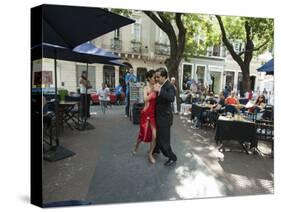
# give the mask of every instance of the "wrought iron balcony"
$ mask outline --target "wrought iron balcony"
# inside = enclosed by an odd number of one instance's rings
[[[131,41],[131,46],[132,52],[139,53],[143,52],[142,51],[142,43],[137,41]]]
[[[111,40],[111,49],[115,50],[119,50],[119,52],[122,48],[122,41],[118,39],[114,38],[112,39]]]
[[[161,43],[157,43],[156,41],[155,46],[155,54],[162,55],[170,55],[170,45]]]

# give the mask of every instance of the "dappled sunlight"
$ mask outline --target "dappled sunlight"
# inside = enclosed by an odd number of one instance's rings
[[[218,151],[218,149],[217,151],[215,147],[211,146],[208,148],[210,150],[208,154],[208,157],[212,158],[216,158],[222,160],[224,158],[224,154]]]
[[[257,179],[257,183],[261,185],[261,186],[267,190],[269,191],[267,192],[273,193],[274,191],[274,182],[269,180],[261,179]]]
[[[259,188],[263,188],[261,189],[263,190],[259,189],[260,193],[273,193],[274,186],[272,180],[261,179],[257,179],[251,178],[244,176],[234,174],[230,174],[229,177],[232,182],[234,182],[232,188],[229,187],[233,192],[239,190],[243,190],[247,192],[248,189]]]
[[[185,157],[190,158],[194,157],[193,156],[193,154],[189,152],[188,151],[185,155]]]
[[[224,184],[218,181],[212,176],[210,174],[206,174],[199,169],[195,170],[191,170],[190,171],[188,167],[179,166],[175,171],[177,178],[180,183],[180,185],[176,186],[175,189],[180,198],[186,199],[189,198],[196,198],[213,197],[217,197],[226,196],[227,194],[225,193]]]
[[[196,151],[200,151],[204,150],[204,147],[194,147],[193,149]]]
[[[248,187],[252,187],[255,183],[254,180],[247,178],[249,177],[234,174],[230,174],[231,177],[235,183],[236,187],[238,187],[244,189]]]

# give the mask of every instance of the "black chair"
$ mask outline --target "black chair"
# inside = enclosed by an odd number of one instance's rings
[[[270,105],[266,106],[264,111],[263,114],[262,118],[266,120],[270,120],[273,121],[274,119],[274,107],[272,106],[268,106]]]
[[[43,141],[51,147],[53,146],[53,131],[55,130],[56,124],[57,118],[56,120],[55,109],[55,103],[56,102],[52,101],[47,103],[46,104],[43,108]]]
[[[64,116],[64,120],[65,120],[67,124],[70,119],[76,126],[79,125],[80,105],[80,95],[78,96],[65,96],[65,102],[78,102],[78,103],[75,107],[68,109],[65,112]],[[70,129],[74,129],[70,126],[69,124]]]
[[[267,141],[272,143],[271,149],[271,153],[273,157],[274,151],[274,125],[273,121],[267,120],[256,120],[256,135],[258,140],[260,140]]]

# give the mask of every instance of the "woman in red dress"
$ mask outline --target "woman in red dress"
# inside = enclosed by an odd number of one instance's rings
[[[157,96],[155,90],[154,92],[155,76],[155,70],[151,70],[147,72],[146,77],[148,83],[147,84],[144,88],[144,102],[145,104],[143,109],[140,114],[140,128],[138,137],[137,142],[134,147],[132,151],[133,154],[136,154],[138,147],[141,142],[150,143],[150,148],[148,154],[148,159],[153,165],[155,162],[155,160],[153,156],[153,152],[156,142],[156,121],[155,117],[156,99]]]

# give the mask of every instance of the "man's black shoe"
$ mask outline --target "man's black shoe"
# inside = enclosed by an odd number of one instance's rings
[[[166,166],[170,166],[176,162],[176,160],[175,160],[170,159],[163,164]]]

